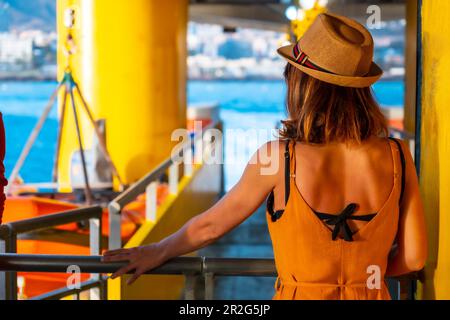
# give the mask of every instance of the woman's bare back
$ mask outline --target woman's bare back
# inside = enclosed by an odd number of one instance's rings
[[[362,215],[376,213],[380,210],[388,198],[393,188],[394,171],[393,162],[393,156],[399,156],[395,146],[390,146],[389,140],[374,137],[358,145],[347,146],[343,143],[335,143],[324,145],[316,145],[297,143],[295,148],[296,170],[296,185],[298,190],[294,190],[290,192],[299,192],[303,199],[313,210],[324,213],[338,214],[351,202],[359,205],[355,215]],[[284,208],[284,166],[281,166],[279,172],[280,179],[275,188],[275,208]],[[351,221],[357,229],[366,223],[362,221]]]

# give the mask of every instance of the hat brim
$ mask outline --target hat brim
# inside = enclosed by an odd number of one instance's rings
[[[284,46],[278,49],[277,52],[291,64],[295,67],[299,69],[303,72],[317,79],[322,81],[340,86],[349,87],[360,88],[369,87],[380,79],[383,74],[383,72],[377,64],[373,62],[372,63],[370,70],[366,76],[362,77],[344,76],[325,72],[312,69],[308,67],[302,65],[296,62],[293,54],[293,50],[295,43],[290,45]]]

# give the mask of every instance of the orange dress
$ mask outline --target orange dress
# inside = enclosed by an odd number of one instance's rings
[[[286,183],[286,208],[273,213],[273,191],[268,199],[268,226],[273,245],[275,260],[278,276],[275,286],[276,292],[273,299],[278,300],[356,300],[360,299],[379,300],[390,300],[391,298],[384,280],[389,255],[396,237],[399,218],[399,203],[404,189],[404,158],[401,147],[396,140],[389,140],[394,165],[393,180],[393,187],[387,200],[376,214],[363,216],[353,215],[355,208],[351,203],[340,215],[334,215],[315,212],[305,201],[295,183],[295,160],[294,143],[289,143],[286,152]],[[352,232],[346,222],[349,219],[369,221],[356,232]],[[327,224],[334,227],[335,233]],[[345,234],[341,238],[338,233]],[[376,279],[377,275],[379,280],[377,285]]]

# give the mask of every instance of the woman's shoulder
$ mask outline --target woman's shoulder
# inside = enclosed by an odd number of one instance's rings
[[[276,139],[267,142],[260,146],[258,150],[255,153],[249,163],[259,167],[269,175],[273,175],[278,173],[281,163],[283,163],[286,150],[287,142],[286,140]]]
[[[279,139],[275,140],[272,140],[267,142],[260,146],[256,154],[258,157],[259,162],[264,163],[265,160],[273,160],[283,158],[284,155],[287,149],[287,145],[290,141]]]

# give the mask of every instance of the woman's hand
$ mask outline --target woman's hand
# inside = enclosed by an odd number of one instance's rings
[[[135,270],[134,275],[128,280],[127,284],[130,285],[136,281],[142,274],[159,266],[165,262],[163,256],[161,247],[157,244],[150,244],[150,245],[127,249],[120,249],[108,251],[103,254],[102,261],[105,262],[112,262],[129,261],[129,264],[120,269],[111,276],[111,280],[128,273],[130,270]]]
[[[103,261],[108,262],[129,261],[129,264],[113,274],[112,278],[118,277],[132,270],[136,270],[134,275],[127,283],[132,283],[141,275],[147,271],[156,268],[168,260],[177,257],[196,251],[212,243],[247,219],[250,215],[258,209],[278,181],[285,182],[278,177],[285,177],[277,172],[284,172],[278,169],[278,165],[284,163],[284,144],[273,142],[265,145],[255,154],[247,166],[243,175],[237,184],[217,203],[213,207],[201,214],[190,219],[183,227],[173,234],[157,243],[142,247],[127,249],[121,249],[109,251],[104,254]]]

